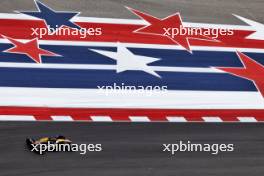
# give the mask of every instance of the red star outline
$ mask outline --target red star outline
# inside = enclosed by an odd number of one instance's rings
[[[252,81],[257,89],[261,94],[263,98],[264,96],[264,66],[259,63],[248,56],[238,51],[236,52],[239,58],[243,65],[243,68],[239,67],[214,67],[225,72],[227,72],[238,77],[239,77]]]
[[[61,56],[47,50],[42,49],[39,47],[38,40],[39,39],[35,38],[26,42],[21,42],[16,39],[2,35],[5,38],[14,45],[13,47],[8,49],[2,52],[10,53],[23,54],[25,54],[26,55],[35,62],[38,63],[42,63],[42,59],[41,56]]]
[[[187,35],[189,34],[181,35],[177,35],[176,38],[172,38],[172,37],[158,33],[146,32],[141,31],[148,28],[149,28],[152,26],[156,26],[157,23],[163,22],[167,20],[167,21],[172,19],[173,18],[177,18],[174,20],[178,21],[178,26],[182,26],[182,28],[187,28],[182,25],[182,19],[180,13],[178,12],[170,15],[166,17],[161,19],[148,14],[137,10],[126,6],[127,9],[145,21],[147,21],[149,24],[142,27],[132,32],[138,33],[156,35],[163,36],[168,38],[174,42],[181,46],[189,52],[192,53],[192,51],[190,47],[189,38],[193,38],[201,40],[207,40],[216,41],[216,39],[213,39],[209,37],[203,35],[199,35],[196,37],[192,37]]]

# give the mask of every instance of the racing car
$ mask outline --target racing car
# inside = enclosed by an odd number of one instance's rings
[[[43,154],[47,151],[53,151],[55,150],[50,150],[50,148],[52,145],[52,143],[54,147],[56,145],[58,146],[64,144],[68,145],[69,146],[69,150],[70,152],[71,148],[72,141],[68,139],[64,136],[60,136],[62,135],[55,137],[43,137],[37,140],[36,140],[32,138],[27,138],[26,140],[26,144],[27,146],[30,150],[35,152],[39,154]],[[44,149],[46,150],[44,151],[42,151],[41,147],[43,146],[45,145],[48,147]]]

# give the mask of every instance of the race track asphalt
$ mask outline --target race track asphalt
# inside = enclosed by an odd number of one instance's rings
[[[97,176],[101,175],[114,176],[130,175],[159,176],[168,175],[195,176],[261,176],[264,172],[264,124],[179,124],[157,123],[140,123],[136,124],[126,123],[57,123],[15,122],[1,122],[0,127],[1,131],[0,136],[1,143],[0,148],[0,176],[23,175],[27,176],[36,175],[40,176],[49,175],[63,176],[82,175],[90,175]],[[101,143],[103,147],[103,152],[90,152],[85,155],[81,155],[77,152],[63,153],[47,153],[44,155],[39,155],[29,152],[24,146],[25,137],[34,137],[51,136],[57,134],[62,134],[72,139],[74,143],[94,143]],[[177,140],[189,140],[196,143],[233,143],[235,147],[235,152],[221,153],[214,155],[205,152],[185,153],[178,153],[173,156],[166,152],[162,152],[163,148],[162,143],[176,143]]]
[[[103,175],[112,176],[137,175],[154,176],[262,176],[264,172],[264,124],[204,124],[198,123],[194,124],[150,123],[72,123],[22,122],[0,122],[0,176],[43,176],[49,175],[61,176],[84,175],[99,176]],[[122,6],[126,5],[143,10],[161,18],[180,10],[184,20],[192,22],[200,22],[244,24],[230,14],[234,13],[264,23],[263,7],[264,1],[260,0],[168,0],[161,1],[157,0],[74,0],[46,0],[43,1],[57,10],[71,10],[82,11],[82,16],[125,18],[137,18]],[[30,152],[25,148],[25,138],[32,137],[53,136],[59,134],[65,135],[77,143],[103,143],[103,152],[81,155],[77,153],[50,153],[40,156]],[[162,143],[174,143],[178,140],[188,140],[196,142],[226,143],[235,143],[235,151],[230,153],[221,153],[217,156],[206,153],[177,153],[174,157],[162,151]],[[0,12],[11,12],[15,10],[35,10],[32,0],[0,0]]]
[[[180,12],[183,19],[183,21],[194,22],[225,24],[245,24],[231,14],[236,14],[260,22],[264,22],[263,11],[264,2],[261,0],[42,0],[42,2],[58,11],[77,11],[81,12],[80,16],[111,18],[117,18],[140,19],[135,15],[133,14],[124,7],[127,6],[146,12],[157,17],[163,18],[176,12]],[[21,11],[36,10],[33,0],[0,0],[0,13],[12,13],[21,10]]]

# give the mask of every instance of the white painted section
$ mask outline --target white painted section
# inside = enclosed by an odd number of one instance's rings
[[[237,117],[240,122],[257,122],[257,120],[253,117]]]
[[[110,118],[112,117],[106,116],[91,116],[92,121],[99,122],[111,122],[114,121]]]
[[[223,120],[219,117],[202,117],[202,119],[206,122],[223,122]]]
[[[249,39],[262,40],[264,40],[264,24],[248,19],[234,14],[234,16],[236,16],[238,18],[251,26],[253,30],[254,30],[256,31],[245,38]]]
[[[150,66],[147,65],[154,62],[160,60],[160,59],[152,57],[148,57],[134,54],[123,45],[120,43],[118,43],[117,52],[115,52],[100,50],[90,49],[93,51],[97,53],[108,57],[116,61],[116,72],[118,73],[129,70],[136,70],[143,71],[147,73],[160,78],[160,74],[159,76]]]
[[[0,121],[36,121],[35,117],[34,116],[22,115],[0,115]]]
[[[55,121],[73,121],[72,117],[70,116],[51,116],[51,118]]]
[[[150,119],[148,117],[144,116],[129,116],[129,119],[133,122],[150,122]]]
[[[46,68],[53,69],[68,69],[87,70],[116,70],[116,65],[88,64],[49,64],[41,63],[43,64],[29,63],[20,63],[4,62],[0,62],[0,67],[5,68],[29,68],[48,69]],[[149,67],[155,71],[168,72],[186,72],[205,73],[225,73],[225,72],[212,67],[211,68],[207,68],[187,67],[176,67],[156,66],[147,66]]]
[[[96,108],[138,108],[173,109],[264,109],[264,103],[263,98],[260,93],[256,92],[214,91],[162,91],[158,92],[144,91],[137,90],[137,91],[107,91],[96,89],[81,89],[47,88],[26,88],[4,87],[0,87],[0,98],[1,96],[0,106],[18,106],[41,107],[73,107]]]
[[[170,122],[187,122],[187,120],[183,117],[169,116],[168,115],[167,120]]]

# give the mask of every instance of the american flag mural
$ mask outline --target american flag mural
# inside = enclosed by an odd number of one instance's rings
[[[124,7],[139,19],[119,19],[84,17],[78,12],[58,11],[36,0],[36,11],[24,11],[20,9],[15,13],[11,14],[4,13],[0,14],[0,112],[0,120],[47,121],[118,121],[148,122],[150,121],[175,122],[258,122],[264,121],[264,25],[255,21],[237,15],[233,16],[243,21],[246,25],[210,24],[185,22],[178,12],[167,17],[158,18],[144,11],[128,7]],[[181,28],[185,31],[198,28],[202,34],[188,33],[180,35],[174,33]],[[218,32],[206,36],[202,35],[213,30]],[[223,35],[218,31],[224,31],[227,35]],[[163,89],[157,91],[152,89]]]

